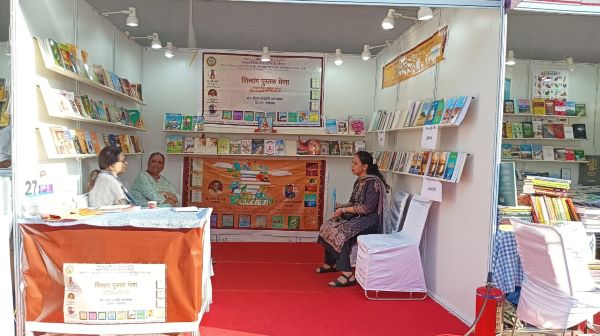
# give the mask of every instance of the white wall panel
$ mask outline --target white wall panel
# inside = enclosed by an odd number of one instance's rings
[[[75,0],[20,0],[19,3],[22,10],[27,15],[27,19],[24,23],[28,30],[30,35],[45,38],[51,38],[57,41],[73,43],[75,39],[74,29],[73,31],[75,14],[74,12]]]
[[[87,51],[90,56],[90,63],[102,65],[105,70],[114,71],[113,56],[114,49],[113,46],[113,25],[107,20],[92,9],[88,4],[77,1],[77,44],[79,48]]]

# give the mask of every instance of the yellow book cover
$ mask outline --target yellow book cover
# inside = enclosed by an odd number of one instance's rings
[[[545,102],[545,100],[544,99],[536,98],[537,99],[533,99],[533,108],[532,106],[533,114],[536,115],[546,115]]]

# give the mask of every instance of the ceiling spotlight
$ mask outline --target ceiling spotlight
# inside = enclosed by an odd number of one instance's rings
[[[127,26],[136,27],[139,25],[139,21],[136,14],[136,10],[135,7],[129,7],[128,10],[117,11],[111,12],[101,12],[101,15],[106,16],[112,15],[115,14],[128,14],[128,16],[126,20],[126,24]]]
[[[336,55],[334,60],[334,64],[339,66],[339,65],[343,64],[342,54],[341,49],[336,49],[335,54]]]
[[[389,30],[394,28],[395,21],[395,17],[398,17],[412,20],[417,21],[417,18],[409,17],[397,12],[393,9],[389,9],[387,15],[383,20],[381,24],[383,29],[385,30]]]
[[[573,57],[568,57],[567,56],[566,61],[568,65],[568,70],[570,71],[574,71],[574,61]]]
[[[174,57],[175,56],[173,52],[174,47],[173,46],[172,42],[167,42],[165,53],[165,57],[170,58]]]
[[[151,45],[152,48],[155,49],[161,49],[162,47],[161,41],[160,41],[158,33],[153,33],[153,34],[149,36],[139,37],[132,37],[128,31],[126,31],[125,34],[128,38],[133,39],[147,39],[152,40]]]
[[[270,59],[270,54],[268,48],[269,47],[263,47],[263,51],[261,57],[261,62],[270,62],[271,58]]]
[[[417,19],[421,21],[425,21],[430,19],[433,17],[433,13],[431,8],[429,7],[420,7],[418,12]]]
[[[515,58],[514,56],[514,52],[513,50],[509,50],[508,53],[505,64],[508,66],[512,66],[516,64]]]
[[[362,59],[366,61],[370,59],[372,56],[369,47],[369,45],[364,45],[364,47],[363,51],[361,55]]]

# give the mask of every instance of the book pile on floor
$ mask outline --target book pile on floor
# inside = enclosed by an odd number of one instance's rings
[[[410,102],[408,109],[403,111],[390,112],[383,110],[376,111],[373,116],[369,129],[369,131],[388,130],[406,127],[416,127],[428,125],[441,125],[445,124],[460,125],[468,110],[472,97],[464,96],[435,100],[414,101]]]
[[[550,224],[562,221],[578,221],[579,219],[571,199],[567,197],[570,186],[570,180],[561,179],[537,176],[527,176],[524,182],[523,193],[528,194],[533,211],[532,214],[534,222],[545,224]]]
[[[532,222],[532,206],[498,206],[497,223],[498,225],[502,225],[506,224],[510,225],[509,217],[516,217],[516,218],[526,222]]]
[[[459,152],[436,152],[425,151],[421,152],[374,152],[373,156],[380,169],[395,172],[414,175],[426,176],[456,183],[459,181],[468,154]]]

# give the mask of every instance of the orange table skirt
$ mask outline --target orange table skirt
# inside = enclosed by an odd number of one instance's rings
[[[104,227],[85,225],[57,227],[40,224],[20,224],[23,243],[22,266],[22,278],[24,285],[25,321],[63,323],[63,297],[64,293],[63,272],[63,263],[92,263],[96,264],[137,263],[153,263],[166,265],[167,281],[167,322],[192,322],[198,320],[202,304],[203,228],[170,229],[125,227]]]

